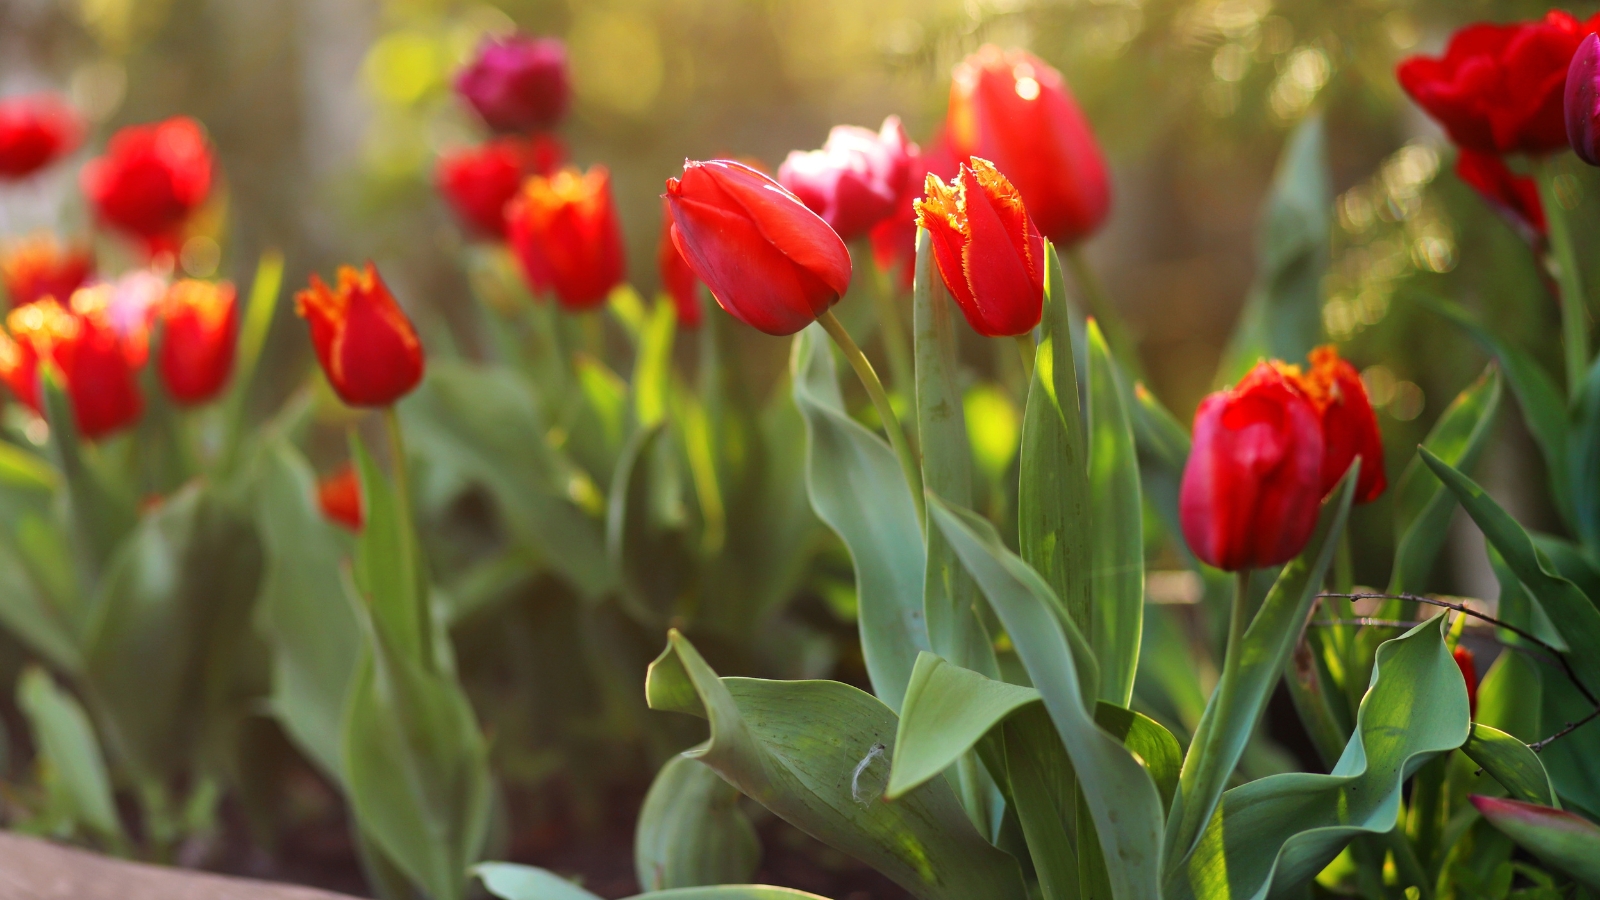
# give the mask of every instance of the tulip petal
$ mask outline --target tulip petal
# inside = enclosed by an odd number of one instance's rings
[[[698,164],[686,170],[683,177],[685,191],[692,191],[690,179],[706,178],[742,208],[763,238],[801,268],[812,274],[841,297],[848,289],[851,277],[851,260],[843,240],[818,216],[778,183],[740,163],[719,160]]]

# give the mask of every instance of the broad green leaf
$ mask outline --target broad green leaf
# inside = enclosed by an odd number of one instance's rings
[[[1299,361],[1322,340],[1322,279],[1328,265],[1332,195],[1322,116],[1312,115],[1303,120],[1288,137],[1265,205],[1257,225],[1256,244],[1258,271],[1216,381],[1218,385],[1235,383],[1262,357]]]
[[[1058,257],[1052,245],[1047,252],[1049,264],[1044,311],[1033,376],[1024,412],[1018,494],[1018,536],[1021,558],[1043,578],[1059,613],[1071,619],[1081,634],[1092,628],[1090,577],[1092,558],[1090,531],[1091,502],[1088,478],[1088,441],[1079,402],[1078,379],[1071,336],[1070,312]]]
[[[794,400],[806,424],[806,483],[814,512],[846,543],[854,563],[862,650],[875,695],[893,710],[899,710],[918,650],[929,649],[923,606],[923,583],[926,560],[921,527],[897,460],[887,443],[851,418],[845,410],[826,332],[817,324],[796,335],[791,360]]]
[[[41,775],[56,812],[118,848],[125,842],[122,824],[117,814],[110,781],[94,730],[85,711],[74,697],[57,686],[52,678],[41,669],[29,667],[18,678],[17,706],[28,719]]]
[[[1095,321],[1088,322],[1089,487],[1093,526],[1091,545],[1091,599],[1093,610],[1088,636],[1100,669],[1100,699],[1126,708],[1131,699],[1142,633],[1144,602],[1143,510],[1138,459],[1130,420],[1117,379],[1116,365]]]
[[[1461,748],[1465,754],[1499,782],[1516,800],[1560,808],[1549,778],[1537,754],[1515,736],[1473,721],[1469,738]]]
[[[1044,900],[1077,900],[1084,873],[1079,861],[1080,844],[1087,843],[1089,835],[1080,827],[1088,824],[1088,813],[1082,812],[1075,769],[1042,702],[1031,702],[1006,718],[986,742],[986,762],[1008,790],[1007,799],[1021,826],[1027,851],[1037,873]],[[996,743],[1002,748],[997,755],[993,748]]]
[[[635,419],[640,427],[649,427],[663,421],[667,415],[668,397],[671,386],[671,355],[675,330],[676,314],[671,303],[658,300],[643,333],[633,372],[632,387]]]
[[[1418,301],[1465,331],[1488,353],[1497,360],[1522,411],[1523,419],[1543,456],[1552,497],[1565,522],[1573,522],[1573,501],[1569,470],[1569,437],[1566,402],[1551,376],[1534,360],[1487,329],[1454,303],[1426,293],[1413,292]]]
[[[0,539],[0,623],[31,650],[62,671],[76,673],[82,666],[80,643],[85,610],[71,577],[70,549],[65,547],[66,539],[53,522],[35,513],[27,516],[18,525],[19,534],[13,539]],[[51,570],[58,570],[60,561],[67,562],[65,577],[53,578]],[[28,531],[35,535],[35,542],[28,541]],[[41,539],[46,546],[37,546]]]
[[[629,415],[628,401],[628,385],[603,362],[585,353],[574,354],[573,366],[589,410],[598,421],[606,450],[614,454],[620,450],[627,432]]]
[[[688,586],[692,573],[685,569],[690,550],[683,532],[685,515],[678,476],[678,460],[663,421],[635,431],[619,458],[608,496],[607,548],[612,567],[622,581],[630,607],[637,615],[661,628],[675,612],[675,603]]]
[[[1539,755],[1561,800],[1562,808],[1582,811],[1592,819],[1600,819],[1600,728],[1592,721],[1546,746]],[[1564,672],[1553,664],[1540,661],[1541,701],[1539,716],[1541,725],[1540,738],[1548,737],[1569,722],[1576,722],[1593,712],[1594,704],[1574,687]]]
[[[1538,549],[1546,554],[1554,572],[1571,581],[1591,599],[1600,597],[1600,569],[1582,546],[1559,536],[1533,531],[1529,534]]]
[[[473,870],[491,894],[503,900],[601,900],[598,896],[546,870],[517,864],[492,862],[479,864]],[[817,895],[787,888],[758,885],[721,885],[709,887],[695,887],[646,892],[626,900],[764,900],[827,900]]]
[[[0,483],[8,487],[49,494],[59,487],[61,480],[56,471],[35,454],[8,442],[0,441]]]
[[[364,523],[356,543],[354,582],[371,611],[374,624],[396,651],[428,668],[432,666],[432,619],[428,604],[428,582],[414,526],[403,506],[399,493],[379,469],[355,431],[350,432],[351,456],[359,476]]]
[[[1107,873],[1116,900],[1158,897],[1161,866],[1162,803],[1153,778],[1121,742],[1096,725],[1090,709],[1096,695],[1095,678],[1082,675],[1093,671],[1092,654],[1070,620],[1058,616],[1049,585],[1021,559],[1005,549],[991,523],[929,495],[930,515],[947,537],[1006,628],[1078,775],[1081,793],[1100,837],[1100,847],[1107,858],[1118,862]]]
[[[1541,713],[1543,690],[1540,667],[1519,648],[1508,646],[1499,655],[1479,684],[1475,722],[1512,734],[1523,742],[1533,742],[1544,736],[1541,729]]]
[[[55,365],[46,363],[39,367],[39,389],[51,437],[49,444],[52,465],[63,479],[68,521],[85,583],[92,585],[110,563],[113,554],[138,521],[131,486],[111,480],[104,470],[93,465],[88,457],[93,450],[83,444],[76,425],[70,401]]]
[[[1332,559],[1347,517],[1360,463],[1356,464],[1324,502],[1318,524],[1304,551],[1284,567],[1243,634],[1240,646],[1229,646],[1222,676],[1208,703],[1184,761],[1179,792],[1168,820],[1166,849],[1171,873],[1184,869],[1229,780],[1239,763],[1298,638]]]
[[[1386,834],[1394,828],[1401,804],[1403,783],[1426,762],[1461,745],[1468,738],[1469,720],[1465,686],[1443,638],[1443,618],[1436,618],[1379,647],[1372,684],[1358,712],[1356,732],[1330,774],[1291,773],[1264,778],[1225,792],[1190,856],[1171,872],[1161,896],[1170,900],[1260,900],[1269,896],[1287,896],[1302,888],[1358,834]]]
[[[705,764],[681,755],[672,757],[658,773],[642,804],[636,827],[634,845],[636,878],[648,890],[657,891],[665,889],[709,885],[748,883],[760,863],[761,847],[753,825],[738,806],[740,793]]]
[[[1581,392],[1574,400],[1568,453],[1576,530],[1584,545],[1591,554],[1600,555],[1600,357],[1597,357],[1584,380]]]
[[[1394,494],[1396,532],[1398,539],[1390,582],[1390,593],[1421,591],[1448,532],[1448,524],[1455,507],[1454,498],[1430,472],[1420,458],[1413,458],[1396,483]],[[1460,470],[1473,469],[1490,435],[1502,395],[1499,371],[1491,367],[1451,402],[1422,444]]]
[[[674,631],[665,652],[652,664],[646,684],[650,707],[707,717],[710,725],[710,740],[684,755],[707,764],[731,784],[789,823],[838,850],[862,860],[924,900],[1023,899],[1026,895],[1018,865],[977,833],[947,782],[938,778],[892,802],[882,802],[894,751],[897,717],[883,702],[851,686],[825,681],[787,682],[718,677],[683,636]]]
[[[1572,813],[1516,800],[1472,797],[1474,805],[1493,825],[1547,864],[1564,872],[1592,890],[1600,890],[1600,826]]]

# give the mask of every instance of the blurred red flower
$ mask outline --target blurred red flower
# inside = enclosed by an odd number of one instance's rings
[[[517,193],[526,178],[531,175],[550,175],[565,161],[565,149],[556,137],[545,135],[537,135],[530,138],[502,137],[478,146],[443,155],[437,164],[435,178],[439,189],[463,225],[475,236],[502,239],[506,237],[505,206]]]
[[[834,126],[820,151],[793,151],[779,167],[777,180],[823,219],[846,241],[854,240],[893,213],[895,201],[904,194],[919,148],[908,139],[898,117],[888,116],[878,132],[855,126]]]
[[[1459,152],[1455,168],[1457,176],[1476,191],[1528,243],[1537,249],[1544,247],[1548,239],[1547,221],[1536,183],[1532,177],[1516,175],[1499,155],[1463,148]]]
[[[83,127],[76,113],[56,95],[43,94],[8,98],[0,101],[0,180],[15,180],[27,177],[76,149],[82,139]]]
[[[625,255],[621,230],[612,194],[608,169],[598,165],[583,174],[567,168],[549,177],[531,176],[506,209],[509,241],[534,292],[553,291],[560,305],[569,311],[581,311],[598,307],[624,278]]]
[[[66,245],[47,232],[5,246],[0,252],[0,278],[12,307],[22,306],[48,296],[64,301],[70,300],[72,294],[89,280],[93,273],[93,258],[89,247],[80,244]]]
[[[159,373],[170,397],[181,406],[197,405],[212,400],[228,381],[234,365],[238,311],[236,290],[231,283],[185,279],[172,284],[154,311],[163,328],[157,363]]]
[[[703,316],[699,294],[699,280],[671,239],[672,219],[670,205],[663,199],[663,226],[657,250],[657,263],[663,291],[673,300],[679,324],[689,329],[698,328],[702,321]]]
[[[571,93],[566,50],[561,41],[553,38],[535,38],[518,34],[500,38],[485,38],[473,61],[456,76],[455,90],[481,117],[490,128],[502,132],[529,132],[547,129],[555,125],[567,112]]]
[[[988,337],[1013,336],[1027,333],[1038,324],[1042,316],[1045,269],[1044,241],[1016,189],[988,160],[973,157],[948,184],[930,176],[926,183],[927,196],[915,203],[919,224],[930,232],[933,252],[941,275],[952,296],[974,330]]]
[[[57,369],[71,403],[76,427],[87,440],[99,439],[136,422],[143,410],[143,399],[137,387],[136,370],[121,336],[111,326],[95,293],[109,293],[109,286],[78,292],[70,306],[50,297],[13,310],[6,318],[7,335],[0,335],[0,378],[25,405],[43,415],[38,366],[47,361]]]
[[[296,312],[309,323],[312,342],[322,368],[337,394],[350,406],[377,407],[390,406],[416,387],[425,369],[423,349],[412,324],[369,261],[361,271],[347,265],[338,268],[336,288],[331,288],[313,273],[309,287],[296,294]]]
[[[365,524],[360,480],[352,465],[346,463],[334,472],[320,480],[317,485],[317,500],[320,508],[327,519],[351,531],[359,532]]]
[[[212,183],[213,153],[199,122],[186,117],[175,117],[159,123],[126,127],[112,137],[104,155],[88,162],[81,173],[81,185],[101,221],[144,242],[151,252],[176,249],[182,226],[209,195]]]
[[[927,176],[931,174],[944,182],[958,175],[959,165],[950,151],[948,141],[941,131],[930,144],[913,155],[910,161],[910,173],[888,216],[875,225],[869,233],[875,262],[880,269],[887,271],[898,270],[898,279],[903,288],[910,288],[914,280],[916,237],[918,226],[914,203],[923,196]]]
[[[1458,644],[1452,652],[1453,658],[1461,672],[1465,683],[1469,704],[1470,717],[1475,718],[1477,693],[1479,683],[1476,669],[1475,656],[1470,649]]]

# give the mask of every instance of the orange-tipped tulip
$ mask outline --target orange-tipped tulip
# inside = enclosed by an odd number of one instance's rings
[[[0,253],[0,278],[12,307],[19,307],[46,297],[54,297],[64,303],[69,302],[73,293],[87,282],[93,273],[93,258],[87,246],[65,246],[52,235],[40,234],[7,246]]]
[[[1314,349],[1310,355],[1311,369],[1302,377],[1294,366],[1287,368],[1319,413],[1324,439],[1324,456],[1321,471],[1321,488],[1324,495],[1342,479],[1352,462],[1359,457],[1362,463],[1354,501],[1364,503],[1375,500],[1386,488],[1382,441],[1376,417],[1360,376],[1351,364],[1341,359],[1332,344]]]
[[[324,516],[331,521],[352,531],[360,532],[365,522],[359,478],[353,467],[347,463],[327,477],[320,480],[317,485],[317,499]]]
[[[314,349],[328,380],[340,397],[351,406],[380,407],[391,405],[413,389],[420,382],[424,367],[423,349],[412,324],[380,278],[371,262],[363,270],[341,265],[337,275],[337,288],[331,288],[313,273],[309,287],[296,295],[297,313],[309,322]]]
[[[672,240],[689,265],[727,312],[754,328],[772,335],[789,335],[803,329],[831,307],[849,287],[852,263],[843,240],[814,212],[780,184],[750,166],[730,160],[687,161],[681,178],[667,179],[665,196],[673,218]]]
[[[598,307],[624,278],[625,263],[622,234],[611,191],[608,169],[595,165],[584,175],[568,168],[549,177],[531,176],[505,209],[510,243],[534,292],[551,289],[562,307],[573,312]]]
[[[136,373],[124,341],[107,319],[100,304],[79,302],[68,308],[51,297],[12,311],[5,319],[9,337],[0,336],[0,377],[24,404],[42,414],[38,369],[41,362],[50,361],[59,372],[71,403],[77,428],[86,439],[99,439],[134,423],[143,411],[143,400],[136,383]],[[77,299],[84,299],[92,291],[80,291]]]
[[[438,188],[464,226],[476,237],[504,239],[506,235],[505,207],[518,193],[528,175],[549,175],[558,169],[565,157],[565,149],[558,139],[547,135],[537,135],[531,138],[502,137],[480,146],[457,150],[441,157],[434,172]]]
[[[198,405],[211,400],[229,380],[234,364],[238,310],[236,291],[231,283],[184,279],[172,285],[158,306],[157,315],[164,329],[157,365],[162,381],[173,400],[183,406]]]
[[[1046,266],[1043,239],[1014,187],[989,161],[975,157],[947,184],[930,175],[926,183],[927,197],[915,202],[919,224],[929,232],[935,259],[946,286],[974,330],[989,337],[1012,336],[1028,333],[1041,320]]]

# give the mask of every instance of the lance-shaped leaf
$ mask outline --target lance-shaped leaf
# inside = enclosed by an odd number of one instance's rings
[[[1576,530],[1589,554],[1600,555],[1600,357],[1596,358],[1584,381],[1581,394],[1574,400],[1569,449],[1569,461]]]
[[[1502,731],[1474,721],[1468,741],[1460,748],[1471,759],[1497,780],[1517,800],[1560,808],[1550,779],[1538,755],[1519,739]]]
[[[1178,506],[1182,475],[1190,449],[1190,437],[1182,425],[1143,384],[1135,384],[1132,389],[1132,422],[1140,461],[1141,489],[1159,515],[1168,533],[1175,536],[1181,534]],[[1187,545],[1180,539],[1175,543],[1179,552],[1188,556]]]
[[[1291,896],[1331,862],[1355,835],[1388,833],[1396,826],[1404,781],[1429,760],[1460,746],[1468,738],[1468,706],[1464,683],[1444,641],[1442,617],[1424,623],[1379,647],[1372,684],[1358,712],[1356,731],[1330,774],[1293,773],[1266,777],[1226,792],[1191,855],[1169,875],[1162,897],[1168,900],[1261,900],[1269,896]]]
[[[1421,591],[1448,532],[1448,523],[1456,505],[1453,497],[1419,458],[1413,458],[1397,481],[1394,493],[1395,523],[1398,537],[1390,583],[1390,593]],[[1502,394],[1500,373],[1492,366],[1451,402],[1424,440],[1424,446],[1457,469],[1468,470],[1475,466],[1491,432]]]
[[[789,682],[717,677],[686,638],[674,631],[663,654],[651,665],[646,685],[650,707],[706,717],[710,725],[710,740],[684,755],[704,762],[735,787],[802,831],[870,865],[924,900],[1023,899],[1026,894],[1017,862],[978,835],[946,780],[936,779],[892,802],[884,801],[897,725],[896,715],[881,701],[851,686],[825,681]]]
[[[490,894],[503,900],[601,900],[598,896],[545,869],[510,863],[491,862],[479,864],[473,870]],[[828,900],[820,896],[793,889],[761,885],[721,885],[706,887],[694,887],[653,891],[631,897],[626,900],[743,900]]]
[[[1112,863],[1107,874],[1116,900],[1158,897],[1161,860],[1162,803],[1153,778],[1121,742],[1096,725],[1091,711],[1096,691],[1093,678],[1084,678],[1084,672],[1092,672],[1092,653],[1071,622],[1058,615],[1049,585],[1032,568],[1005,548],[990,522],[929,496],[930,517],[945,534],[1005,626],[1075,769],[1084,801],[1098,831],[1100,849]]]
[[[1592,890],[1600,890],[1600,827],[1572,813],[1515,800],[1474,796],[1470,799],[1480,813],[1497,828],[1547,864],[1566,873]]]
[[[1125,708],[1131,699],[1142,633],[1144,600],[1143,511],[1139,465],[1129,413],[1123,402],[1114,360],[1095,321],[1088,322],[1089,483],[1093,529],[1091,544],[1091,584],[1092,620],[1088,636],[1100,669],[1100,699]]]
[[[657,622],[660,628],[675,613],[674,604],[684,592],[689,579],[688,560],[692,551],[686,536],[681,471],[676,448],[663,421],[636,430],[619,455],[608,496],[606,547],[614,571],[619,575],[628,605],[643,621]]]
[[[918,650],[929,649],[923,606],[923,579],[927,559],[915,506],[890,445],[851,418],[845,410],[827,337],[820,325],[813,325],[795,336],[791,360],[794,400],[806,424],[806,484],[814,511],[848,546],[855,568],[861,646],[875,695],[893,710],[899,710]]]
[[[1284,567],[1237,645],[1228,647],[1223,676],[1211,696],[1184,761],[1178,794],[1168,821],[1166,849],[1172,871],[1182,870],[1247,746],[1305,622],[1344,528],[1359,467],[1359,461],[1325,500],[1314,534],[1301,554]]]
[[[123,540],[138,523],[132,487],[112,477],[104,468],[94,465],[93,454],[82,442],[61,376],[52,362],[39,366],[39,389],[45,418],[49,426],[51,463],[62,477],[68,522],[85,584],[92,586],[107,566]]]
[[[37,764],[52,807],[50,812],[110,843],[115,848],[122,848],[125,838],[112,793],[111,783],[94,730],[84,709],[72,695],[58,687],[50,675],[40,669],[29,667],[18,680],[17,705],[28,720],[37,755]]]
[[[682,755],[671,758],[659,771],[641,807],[635,831],[635,872],[640,884],[650,890],[748,882],[760,863],[761,847],[753,825],[737,805],[741,794],[706,765]]]

